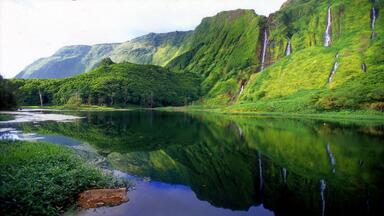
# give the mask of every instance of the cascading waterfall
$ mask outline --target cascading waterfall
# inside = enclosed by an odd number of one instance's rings
[[[263,181],[262,166],[261,156],[260,152],[258,152],[258,156],[259,168],[259,183],[260,181],[259,186],[259,191],[262,191],[263,187]]]
[[[339,54],[336,54],[336,59],[332,70],[330,75],[328,79],[328,83],[331,83],[335,74],[337,70],[339,65],[338,61],[339,57]]]
[[[240,90],[239,95],[241,95],[243,93],[244,89],[244,84],[242,84]]]
[[[326,188],[326,184],[325,180],[321,179],[323,180],[320,180],[320,194],[322,205],[322,216],[324,216],[325,212],[325,198],[324,193]]]
[[[263,45],[262,56],[261,67],[261,71],[263,71],[265,67],[265,62],[267,49],[268,41],[268,36],[267,29],[264,29],[264,36]]]
[[[285,55],[288,56],[291,54],[292,50],[291,44],[291,40],[289,38],[288,41],[286,49]]]
[[[331,28],[332,24],[331,13],[331,7],[328,7],[327,24],[326,30],[324,36],[324,45],[325,47],[329,47],[331,44]]]
[[[371,31],[372,31],[371,35],[371,39],[374,39],[376,35],[375,30],[375,24],[377,17],[376,9],[373,7],[371,11]]]
[[[335,173],[336,169],[335,167],[336,161],[334,156],[331,150],[330,145],[328,142],[326,149],[328,154],[328,155],[330,159],[330,161],[332,168],[332,172]]]
[[[366,72],[367,68],[365,63],[363,63],[362,66],[362,71],[365,72]]]

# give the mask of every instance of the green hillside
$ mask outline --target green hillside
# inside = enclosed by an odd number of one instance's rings
[[[384,110],[384,76],[383,29],[384,21],[380,13],[384,4],[377,1],[349,0],[289,0],[280,9],[269,17],[259,16],[252,10],[238,10],[221,12],[212,17],[204,18],[194,31],[158,34],[152,33],[118,45],[108,51],[103,48],[85,47],[71,51],[61,50],[50,59],[61,53],[66,53],[65,60],[57,64],[48,59],[43,59],[31,66],[40,72],[26,72],[18,77],[35,77],[39,74],[49,77],[50,70],[40,69],[52,66],[52,68],[69,67],[85,71],[94,67],[101,58],[108,54],[114,62],[130,62],[142,64],[156,64],[177,72],[175,76],[181,77],[189,82],[191,73],[201,77],[201,92],[195,95],[201,96],[196,104],[226,106],[225,111],[236,112],[252,111],[265,112],[314,112],[328,110],[353,109],[363,109]],[[83,56],[80,64],[76,63],[77,56]],[[68,76],[73,73],[66,70]]]
[[[13,84],[18,86],[17,95],[19,99],[19,103],[25,105],[37,105],[41,103],[45,105],[58,105],[79,106],[80,104],[97,105],[118,105],[125,106],[130,104],[134,104],[151,107],[160,106],[179,106],[197,99],[200,93],[199,83],[200,79],[196,75],[189,73],[184,74],[171,72],[171,71],[158,66],[148,65],[140,65],[129,63],[125,63],[115,64],[108,58],[102,61],[96,69],[87,73],[64,79],[19,79],[13,80]],[[40,93],[42,96],[42,101],[40,101]]]
[[[202,74],[205,93],[204,105],[232,105],[227,111],[246,111],[287,112],[304,111],[312,112],[320,110],[343,109],[367,109],[384,110],[384,75],[383,71],[384,53],[380,50],[383,46],[383,19],[379,14],[376,18],[375,27],[372,31],[372,7],[378,15],[384,4],[358,0],[336,0],[332,1],[294,0],[285,3],[280,10],[266,18],[255,15],[252,11],[240,10],[221,13],[214,17],[205,19],[196,29],[192,38],[196,41],[188,52],[174,59],[168,66],[176,70],[186,70]],[[330,7],[330,46],[325,47],[324,41],[327,24],[328,7]],[[268,34],[265,50],[264,63],[265,69],[261,72],[264,46],[264,33]],[[331,77],[331,73],[336,63],[337,67]],[[291,52],[287,55],[288,43]]]
[[[380,4],[372,4],[368,1],[354,0],[340,1],[322,1],[291,1],[283,6],[282,10],[272,15],[268,21],[270,32],[268,51],[268,63],[273,64],[261,73],[252,74],[245,88],[244,93],[239,97],[238,102],[243,103],[255,103],[252,109],[267,111],[291,111],[339,109],[349,109],[370,108],[382,110],[384,106],[384,75],[383,71],[384,53],[379,49],[383,47],[383,30],[384,20],[380,17],[375,21],[375,38],[371,38],[372,33],[371,24],[371,12],[373,5],[378,11],[384,6]],[[328,48],[324,46],[324,34],[327,24],[327,11],[330,4],[331,10],[331,44]],[[292,54],[288,56],[284,56],[287,38],[291,38]],[[338,65],[330,83],[329,80],[336,61]],[[237,108],[242,109],[242,105]]]

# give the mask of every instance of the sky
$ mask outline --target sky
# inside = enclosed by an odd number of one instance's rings
[[[238,9],[253,9],[260,15],[268,15],[278,10],[285,0],[0,0],[0,74],[7,78],[12,78],[29,64],[40,58],[52,55],[55,51],[64,46],[81,44],[90,45],[100,43],[123,42],[151,32],[159,33],[180,30],[193,30],[200,22],[202,18],[215,15],[220,11]]]

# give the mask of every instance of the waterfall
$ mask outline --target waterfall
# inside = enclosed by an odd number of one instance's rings
[[[329,7],[328,10],[327,21],[327,25],[326,30],[324,36],[324,45],[325,47],[329,47],[331,43],[331,28],[332,24],[331,13],[331,7]]]
[[[367,68],[365,63],[363,63],[361,67],[362,67],[362,71],[365,72],[366,72]]]
[[[320,180],[320,195],[322,203],[322,216],[324,216],[325,212],[325,199],[324,192],[326,188],[326,184],[325,180],[321,179],[323,180]]]
[[[291,54],[291,41],[289,38],[288,41],[286,49],[285,55],[288,56]]]
[[[244,89],[244,84],[242,84],[240,90],[239,95],[241,95],[243,93]]]
[[[339,55],[340,54],[336,54],[336,60],[334,64],[333,68],[330,75],[328,79],[328,83],[331,83],[338,67],[339,65],[338,61]]]
[[[371,11],[371,28],[372,32],[371,35],[371,39],[374,39],[376,35],[375,30],[375,24],[377,16],[376,11],[377,10],[373,7]]]
[[[261,156],[260,152],[258,152],[258,156],[259,168],[259,183],[260,181],[259,186],[259,191],[262,191],[263,185],[263,181],[262,166]]]
[[[264,36],[263,45],[262,56],[261,67],[261,71],[263,71],[265,66],[266,52],[267,52],[268,38],[267,29],[264,29],[264,34],[263,38]]]
[[[335,167],[336,161],[334,156],[331,150],[330,145],[328,142],[326,149],[327,149],[327,152],[330,159],[330,162],[332,167],[332,171],[334,174],[336,170]]]
[[[372,11],[371,26],[372,31],[376,30],[375,29],[376,15],[376,10],[373,6]]]

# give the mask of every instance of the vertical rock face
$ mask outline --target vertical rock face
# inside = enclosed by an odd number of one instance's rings
[[[265,28],[263,32],[263,41],[261,61],[261,66],[260,71],[263,71],[265,67],[265,63],[267,52],[268,41],[268,37],[267,28]]]
[[[331,39],[332,41],[331,34],[332,28],[331,7],[328,8],[327,19],[327,24],[326,29],[324,35],[324,45],[325,47],[329,47],[331,44]]]

